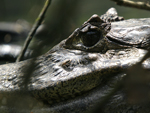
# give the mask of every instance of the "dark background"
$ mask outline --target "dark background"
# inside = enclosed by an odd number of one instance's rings
[[[115,7],[117,10],[120,16],[122,16],[126,19],[133,18],[145,18],[149,17],[149,11],[148,11],[120,6],[117,6],[115,3],[110,0],[52,0],[52,2],[46,14],[45,21],[43,22],[47,28],[43,30],[43,31],[39,33],[39,36],[37,36],[39,40],[34,41],[35,42],[37,41],[37,43],[31,43],[34,45],[33,47],[38,45],[41,46],[38,42],[42,40],[46,40],[46,43],[44,43],[45,48],[44,46],[45,51],[58,43],[63,39],[67,38],[76,28],[81,26],[81,24],[94,14],[102,15],[103,14],[111,7]],[[0,21],[11,22],[15,22],[19,19],[22,19],[27,21],[32,25],[37,17],[44,4],[45,0],[0,0]],[[144,3],[148,1],[144,0]]]

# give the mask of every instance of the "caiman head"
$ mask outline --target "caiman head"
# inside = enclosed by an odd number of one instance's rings
[[[150,19],[134,19],[126,20],[115,22],[110,21],[119,18],[122,20],[122,18],[118,17],[114,9],[110,9],[108,12],[100,17],[98,15],[94,15],[88,20],[79,28],[76,29],[68,38],[64,40],[54,47],[48,52],[40,57],[36,58],[35,63],[35,69],[31,75],[30,80],[28,87],[29,92],[36,98],[46,101],[50,104],[70,99],[87,92],[103,84],[107,81],[107,77],[116,75],[121,72],[125,69],[140,61],[140,59],[144,56],[147,51],[142,48],[147,48],[149,44],[150,28]],[[1,71],[2,70],[0,82],[1,81],[0,87],[2,91],[12,90],[16,90],[20,89],[19,84],[23,75],[21,71],[23,67],[33,60],[28,60],[19,63],[13,64],[8,64],[0,67]],[[105,15],[107,17],[104,19]],[[110,18],[106,18],[110,16]]]
[[[69,37],[61,42],[53,48],[46,54],[41,57],[37,60],[41,67],[43,68],[39,68],[38,71],[36,69],[37,76],[32,77],[32,82],[30,85],[33,89],[33,95],[37,96],[37,97],[42,99],[48,101],[50,104],[54,102],[66,100],[77,96],[89,91],[96,87],[100,86],[105,81],[107,81],[107,77],[115,75],[121,72],[136,63],[140,61],[140,59],[146,54],[146,50],[139,48],[146,48],[148,43],[145,43],[148,38],[150,34],[149,32],[149,27],[150,19],[145,23],[145,19],[141,19],[137,20],[135,19],[127,20],[116,22],[107,22],[102,19],[97,15],[93,15],[90,19],[85,22],[81,27],[76,29]],[[141,32],[138,37],[135,38],[139,28]],[[143,26],[147,26],[148,27],[142,30]],[[142,38],[145,36],[145,39]]]

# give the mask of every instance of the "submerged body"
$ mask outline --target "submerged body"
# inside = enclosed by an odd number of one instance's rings
[[[94,15],[79,28],[74,31],[72,35],[68,38],[64,40],[57,45],[45,54],[33,60],[32,59],[12,64],[8,64],[0,66],[0,90],[2,94],[5,93],[18,92],[23,90],[25,86],[22,86],[24,73],[22,73],[26,66],[27,68],[29,63],[33,63],[33,72],[29,76],[26,92],[36,99],[41,100],[48,103],[47,112],[70,112],[70,113],[87,111],[92,108],[94,104],[108,93],[112,88],[106,78],[120,76],[114,80],[117,81],[125,75],[120,74],[126,69],[139,62],[143,57],[146,53],[149,48],[150,28],[150,18],[140,19],[134,19],[124,20],[120,17],[118,17],[116,12],[114,9],[110,9],[108,12],[100,17],[98,15]],[[132,107],[127,104],[123,94],[116,92],[118,97],[113,98],[111,102],[107,104],[106,108],[104,108],[104,112],[110,112],[108,111],[114,109],[113,113],[118,111],[122,112],[126,109]],[[116,18],[120,20],[119,22],[113,22]],[[147,64],[148,61],[144,63]]]

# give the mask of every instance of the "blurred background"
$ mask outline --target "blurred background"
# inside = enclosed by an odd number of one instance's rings
[[[81,26],[83,22],[87,20],[89,18],[94,14],[102,15],[103,14],[111,7],[115,7],[117,9],[119,16],[123,16],[125,19],[136,18],[145,18],[150,17],[149,12],[149,11],[142,10],[133,8],[130,8],[122,6],[118,6],[113,2],[110,0],[52,0],[52,2],[46,14],[46,16],[43,22],[43,24],[37,32],[35,38],[34,39],[30,45],[30,49],[37,48],[37,46],[41,48],[42,50],[42,54],[49,50],[51,48],[62,40],[68,37],[76,28]],[[1,43],[10,44],[15,43],[15,45],[22,45],[29,31],[42,8],[44,4],[45,0],[12,0],[14,1],[6,0],[0,0],[0,30],[4,32],[4,28],[1,23],[6,22],[4,23],[9,23],[8,25],[4,25],[6,26],[5,30],[5,34],[0,33],[0,39]],[[22,26],[22,31],[18,31],[18,26],[16,31],[16,27],[14,27],[10,28],[10,22],[16,25],[16,23]],[[143,0],[143,2],[148,2],[147,0]],[[16,40],[9,39],[11,38],[15,39]],[[19,36],[14,35],[15,33]],[[10,35],[10,32],[12,33],[10,37]],[[14,54],[18,54],[20,53],[16,53]]]
[[[46,52],[51,48],[57,44],[62,40],[66,38],[78,27],[79,27],[94,14],[103,15],[109,8],[114,7],[118,12],[118,16],[122,16],[126,19],[135,18],[145,18],[150,17],[150,13],[149,11],[132,8],[130,8],[122,6],[118,6],[113,2],[110,0],[52,0],[52,2],[46,14],[46,16],[43,22],[43,24],[37,32],[34,39],[33,40],[30,45],[30,49],[26,52],[27,54],[27,58],[29,58],[33,56],[30,54],[34,48],[38,48],[42,49],[40,54],[42,54]],[[6,63],[9,62],[14,62],[18,55],[24,42],[24,41],[41,10],[44,4],[45,0],[0,0],[0,64]],[[20,104],[20,100],[19,98],[16,102],[16,97],[15,99],[16,103]],[[14,103],[14,99],[12,95],[12,98],[13,105]],[[150,2],[147,0],[143,0],[143,2]],[[34,51],[36,52],[34,53],[38,52],[40,51]]]

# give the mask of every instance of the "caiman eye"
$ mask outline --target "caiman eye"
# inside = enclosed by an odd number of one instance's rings
[[[83,33],[81,36],[81,40],[84,46],[89,47],[93,46],[99,41],[101,37],[101,33],[97,31],[90,31]]]
[[[95,52],[99,52],[103,51],[105,44],[104,35],[103,37],[102,31],[93,27],[93,28],[85,30],[82,30],[82,31],[78,29],[71,35],[70,36],[66,41],[64,46],[62,47],[69,49],[73,49],[87,51]]]

